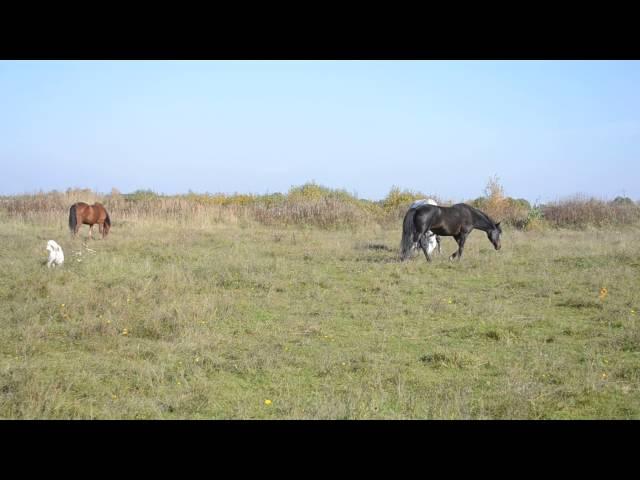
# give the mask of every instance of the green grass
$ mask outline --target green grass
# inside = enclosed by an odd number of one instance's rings
[[[405,263],[397,262],[401,228],[333,231],[271,228],[249,225],[180,225],[150,221],[115,223],[109,239],[86,242],[95,254],[82,246],[88,227],[83,227],[81,239],[71,240],[63,224],[39,225],[3,218],[0,231],[0,418],[80,418],[351,419],[640,418],[640,344],[638,279],[640,275],[639,230],[627,229],[612,234],[598,231],[504,232],[502,251],[495,252],[482,231],[470,234],[462,262],[450,263],[446,258],[456,248],[452,238],[443,238],[443,253],[428,265],[422,254]],[[65,250],[66,262],[62,268],[47,270],[45,245],[53,237]],[[609,294],[602,302],[597,295],[604,285]]]

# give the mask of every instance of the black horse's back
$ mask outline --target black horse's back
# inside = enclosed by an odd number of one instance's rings
[[[75,229],[77,224],[76,205],[77,204],[73,204],[70,209],[69,216],[69,227],[72,233]]]

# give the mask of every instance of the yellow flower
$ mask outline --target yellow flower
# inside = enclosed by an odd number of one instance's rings
[[[111,396],[113,400],[116,400],[117,398],[118,397],[114,394],[111,395],[113,396]]]
[[[608,291],[606,287],[602,287],[600,290],[599,295],[599,297],[601,301],[605,299],[607,297],[608,293]]]
[[[266,404],[267,406],[272,404],[272,400],[268,399],[265,399],[264,402],[265,406]]]
[[[126,335],[125,336],[129,334],[129,332],[127,328],[124,328],[122,332],[122,335]]]
[[[606,373],[602,373],[602,378],[605,379],[607,378],[607,374]]]

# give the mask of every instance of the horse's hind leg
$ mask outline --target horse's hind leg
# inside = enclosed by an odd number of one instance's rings
[[[421,247],[423,240],[425,243],[428,238],[428,233],[430,229],[431,225],[433,221],[433,216],[427,216],[424,220],[422,225],[416,225],[413,235],[414,235],[413,239],[415,243],[418,243]]]
[[[420,237],[419,244],[420,248],[422,249],[428,262],[431,262],[432,260],[431,256],[429,252],[428,247],[429,241],[427,235],[423,235]]]

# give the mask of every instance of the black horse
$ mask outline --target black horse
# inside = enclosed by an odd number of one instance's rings
[[[427,204],[414,209],[410,209],[405,215],[403,223],[403,233],[401,243],[401,260],[406,260],[410,253],[413,245],[417,242],[422,249],[428,261],[431,261],[431,257],[427,252],[427,237],[424,233],[430,230],[434,234],[442,236],[453,236],[458,245],[458,250],[450,256],[450,260],[456,258],[461,259],[466,238],[474,228],[485,231],[488,238],[497,250],[501,248],[500,239],[501,232],[500,222],[496,223],[486,214],[468,205],[462,203],[447,207],[436,206]]]

